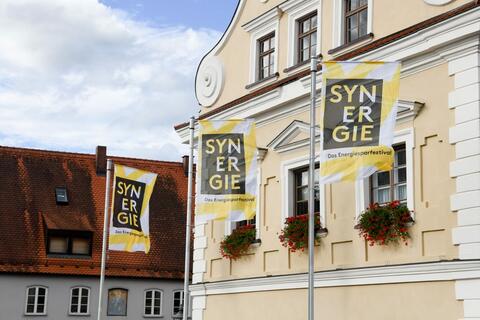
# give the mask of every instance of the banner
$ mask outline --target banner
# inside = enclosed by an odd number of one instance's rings
[[[212,220],[224,220],[239,221],[253,218],[256,214],[257,182],[257,152],[254,120],[223,120],[215,121],[203,120],[199,121],[200,130],[199,137],[199,147],[197,167],[196,202],[196,219],[201,221]]]
[[[109,246],[109,250],[126,251],[130,252],[139,251],[149,252],[150,248],[149,223],[149,201],[157,178],[157,174],[121,165],[115,164],[114,171],[113,199],[112,208],[112,213],[110,219]]]
[[[394,62],[333,62],[323,62],[322,67],[323,76],[322,85],[321,122],[322,138],[320,158],[320,183],[329,183],[343,181],[352,181],[365,178],[377,171],[391,170],[394,156],[392,146],[397,110],[397,104],[399,92],[400,63]]]

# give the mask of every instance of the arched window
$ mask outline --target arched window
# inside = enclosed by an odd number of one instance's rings
[[[27,288],[25,311],[25,315],[47,315],[47,298],[48,288],[41,286],[31,286]]]
[[[113,288],[108,290],[108,299],[107,316],[127,316],[127,309],[128,293],[128,289],[118,288]]]
[[[74,315],[89,315],[89,303],[90,289],[86,287],[75,287],[71,289],[71,293],[70,304],[69,314]]]
[[[162,305],[163,293],[161,290],[157,289],[149,289],[145,291],[144,308],[144,315],[147,316],[161,316],[162,314]]]

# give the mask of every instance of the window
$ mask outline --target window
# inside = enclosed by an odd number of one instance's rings
[[[28,288],[27,287],[27,292],[25,312],[26,315],[46,315],[47,303],[47,288],[39,286],[33,286]]]
[[[70,306],[69,314],[74,315],[89,315],[89,299],[90,289],[85,287],[76,287],[71,289],[71,293]]]
[[[345,0],[344,9],[345,7],[344,19],[345,43],[349,43],[354,41],[366,35],[367,35],[368,25],[368,0]]]
[[[55,190],[56,200],[57,204],[67,204],[68,202],[67,189],[64,187],[57,187]]]
[[[373,203],[377,202],[383,204],[394,200],[398,200],[402,203],[407,204],[407,173],[406,152],[406,148],[405,144],[394,146],[395,153],[393,170],[389,171],[377,172],[372,175],[370,184],[371,188],[371,198]]]
[[[317,12],[314,12],[304,17],[299,19],[297,23],[298,33],[297,47],[298,49],[297,53],[298,61],[296,62],[301,63],[307,61],[313,56],[317,54]]]
[[[161,290],[155,289],[150,289],[145,291],[145,295],[144,314],[146,316],[161,316],[162,312],[162,296],[163,294]]]
[[[117,288],[108,290],[108,297],[107,316],[127,316],[127,306],[128,294],[128,290],[120,288]]]
[[[47,245],[47,253],[50,254],[71,255],[74,256],[91,256],[91,239],[92,237],[91,232],[77,231],[55,230],[48,230]]]
[[[264,79],[274,75],[275,43],[275,33],[273,32],[258,40],[258,80]]]
[[[294,171],[294,193],[295,197],[294,204],[294,216],[300,215],[308,213],[308,201],[309,197],[308,184],[309,167],[304,167]],[[315,170],[314,188],[315,206],[315,212],[320,212],[319,183],[319,167],[317,166]]]
[[[256,218],[255,215],[252,219],[244,220],[236,222],[236,226],[237,228],[242,226],[251,225],[255,226],[256,224]]]
[[[183,314],[183,309],[182,311],[183,304],[184,294],[183,290],[179,291],[174,291],[173,296],[173,315],[179,314]]]

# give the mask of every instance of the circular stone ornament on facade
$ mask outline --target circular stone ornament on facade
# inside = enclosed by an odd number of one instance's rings
[[[447,4],[455,0],[425,0],[423,1],[427,3],[427,4],[432,5],[438,6]]]
[[[200,104],[205,107],[209,107],[213,105],[218,98],[223,87],[224,76],[223,73],[223,66],[220,60],[216,57],[212,56],[213,57],[208,57],[201,63],[196,79],[196,90],[197,98]]]

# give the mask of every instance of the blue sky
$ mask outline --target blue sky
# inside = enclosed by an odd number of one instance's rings
[[[177,161],[188,152],[173,129],[173,125],[186,121],[192,115],[197,114],[199,107],[194,95],[194,78],[199,61],[217,42],[226,28],[237,5],[237,0],[185,0],[181,1],[161,0],[61,0],[0,0],[0,7],[0,111],[0,145],[76,152],[93,153],[97,145],[106,145],[110,155]]]
[[[113,8],[121,9],[130,13],[137,19],[150,22],[158,26],[167,25],[182,25],[194,28],[210,28],[223,32],[227,26],[237,5],[238,0],[140,0],[101,0],[101,2]]]

